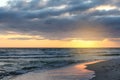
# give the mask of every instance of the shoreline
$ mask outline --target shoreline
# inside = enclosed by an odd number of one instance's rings
[[[91,79],[89,80],[120,80],[120,61],[119,63],[120,59],[112,59],[114,60],[109,60],[101,62],[95,63],[96,64],[91,64],[87,65],[87,68],[85,69],[91,70],[95,72],[95,77],[94,77]]]
[[[94,61],[82,63],[73,65],[67,67],[63,67],[58,69],[50,70],[43,72],[36,71],[38,72],[34,71],[36,72],[31,72],[26,74],[15,77],[12,79],[9,80],[35,80],[33,79],[38,80],[88,80],[94,77],[94,71],[90,70],[87,69],[87,65],[92,64],[94,64],[102,61],[100,60],[96,61]]]

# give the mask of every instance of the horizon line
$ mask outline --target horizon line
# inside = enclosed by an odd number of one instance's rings
[[[40,49],[44,48],[42,49],[46,48],[47,50],[47,48],[49,49],[52,48],[50,49],[55,48],[59,48],[57,49],[62,48],[60,49],[64,48],[68,49],[66,48],[70,49],[73,48],[78,49],[82,48],[80,49],[85,48],[83,49],[87,48],[85,49],[90,48],[120,48],[120,47],[0,47],[0,49],[7,49],[11,48],[9,49],[15,48],[19,48],[17,49],[21,48],[19,49],[32,48],[40,48],[38,49],[42,48]]]

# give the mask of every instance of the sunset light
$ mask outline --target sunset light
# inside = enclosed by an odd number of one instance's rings
[[[120,22],[119,17],[119,12],[120,10],[118,5],[116,5],[117,0],[113,1],[110,3],[106,1],[83,0],[84,1],[70,0],[61,1],[51,0],[1,0],[0,5],[0,47],[47,47],[72,48],[85,48],[106,47],[120,47],[120,30],[119,26]]]
[[[0,80],[120,80],[120,22],[120,0],[0,0]]]

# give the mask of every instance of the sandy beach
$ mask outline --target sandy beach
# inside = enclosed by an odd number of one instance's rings
[[[120,63],[119,61],[120,59],[113,59],[115,60],[101,61],[103,60],[99,61],[88,62],[86,63],[78,64],[66,67],[58,69],[51,70],[47,71],[39,72],[40,71],[31,72],[27,74],[22,75],[17,77],[12,78],[11,80],[120,80]]]
[[[85,63],[77,64],[66,67],[61,68],[57,69],[51,70],[40,72],[39,71],[31,72],[30,73],[19,76],[12,79],[10,80],[88,80],[94,77],[94,71],[93,71],[86,69],[87,66],[85,65],[93,64],[101,61],[92,61],[94,62],[89,62]]]
[[[73,65],[69,66],[56,69],[45,71],[41,71],[37,70],[39,71],[30,72],[26,74],[21,75],[10,79],[11,80],[120,80],[120,59],[112,59],[114,60],[110,60],[104,61],[105,60],[95,61],[89,62],[78,64]]]
[[[115,59],[113,60],[112,60],[101,62],[94,64],[92,64],[88,65],[87,69],[95,71],[95,77],[90,80],[120,80],[120,59]]]

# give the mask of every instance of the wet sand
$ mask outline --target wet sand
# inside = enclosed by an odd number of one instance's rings
[[[88,80],[94,77],[94,71],[93,71],[86,69],[87,66],[85,65],[93,64],[101,61],[92,61],[94,62],[89,62],[85,63],[72,65],[67,67],[60,68],[52,70],[44,71],[42,72],[38,71],[32,72],[19,76],[12,79],[10,80]]]
[[[120,80],[120,59],[113,59],[115,60],[110,60],[102,62],[96,63],[97,64],[92,64],[88,65],[87,69],[95,71],[95,77],[90,80]]]

